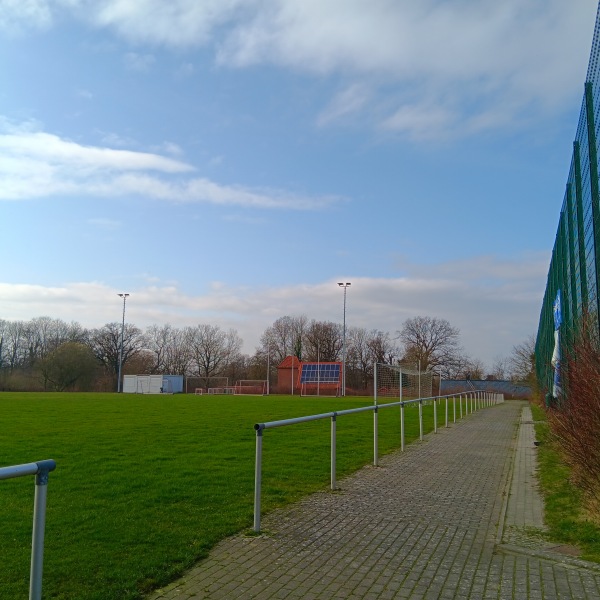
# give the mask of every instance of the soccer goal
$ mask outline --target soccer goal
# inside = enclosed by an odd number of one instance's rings
[[[266,395],[268,391],[267,380],[238,380],[234,387],[234,393],[237,395]]]
[[[404,400],[420,398],[428,398],[432,396],[433,374],[430,372],[424,372],[417,369],[411,369],[404,365],[393,365],[381,363],[376,363],[375,368],[374,394],[376,402],[379,397],[386,398],[392,398],[400,400]]]
[[[207,394],[224,393],[222,390],[229,387],[229,378],[225,376],[186,376],[186,393],[192,393],[198,395]],[[221,391],[210,391],[219,389]]]

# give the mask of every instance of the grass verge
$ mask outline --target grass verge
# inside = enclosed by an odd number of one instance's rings
[[[545,513],[545,523],[548,529],[546,536],[549,541],[573,545],[579,547],[584,559],[600,563],[600,527],[594,523],[585,509],[581,491],[570,480],[571,473],[569,468],[562,459],[560,450],[548,427],[544,410],[532,404],[537,439],[539,443],[538,462],[540,486],[544,497]]]

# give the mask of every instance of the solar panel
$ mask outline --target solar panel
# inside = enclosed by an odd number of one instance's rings
[[[306,363],[302,365],[301,379],[301,383],[338,383],[340,380],[340,364],[334,364]]]

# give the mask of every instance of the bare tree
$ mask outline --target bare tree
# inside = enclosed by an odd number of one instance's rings
[[[9,322],[2,319],[0,319],[0,371],[2,370],[7,362],[5,354],[6,354],[6,351],[8,335]]]
[[[510,358],[511,378],[516,382],[522,382],[531,385],[535,382],[535,351],[536,341],[535,337],[532,333],[522,342],[514,346]]]
[[[114,322],[105,325],[101,328],[93,330],[90,335],[90,346],[96,357],[105,367],[111,375],[117,376],[119,369],[119,363],[121,343],[121,332],[122,324]],[[131,324],[125,324],[123,338],[123,349],[122,362],[125,366],[127,361],[137,355],[145,346],[145,340],[140,329]]]
[[[25,335],[25,323],[22,321],[13,321],[8,324],[6,332],[6,347],[5,360],[11,373],[22,363]]]
[[[307,317],[303,315],[298,317],[285,316],[278,319],[269,327],[265,331],[261,337],[261,343],[262,351],[270,354],[273,361],[277,364],[281,362],[287,356],[292,354],[301,358],[303,353],[304,337],[308,321]]]
[[[313,319],[305,330],[305,337],[303,359],[310,361],[334,362],[340,359],[343,343],[343,338],[342,327],[338,324],[333,322],[317,321]]]
[[[395,362],[399,356],[399,349],[397,345],[392,339],[389,333],[378,330],[373,330],[369,333],[368,340],[368,344],[372,359],[373,362],[391,364]]]
[[[490,372],[491,377],[497,380],[507,380],[510,376],[511,366],[511,362],[509,358],[504,357],[500,356],[496,356],[493,361]]]
[[[148,344],[148,349],[153,353],[154,361],[153,372],[185,375],[189,369],[191,357],[188,331],[175,328],[168,324],[163,326],[153,325],[147,328],[146,333],[146,337]]]
[[[373,378],[374,366],[374,356],[370,344],[371,336],[365,328],[353,327],[347,329],[347,357],[346,362],[347,378],[350,382],[351,387],[366,389],[370,380]]]
[[[432,370],[437,367],[447,367],[455,364],[461,352],[458,344],[459,330],[451,325],[447,320],[433,317],[418,316],[406,320],[398,334],[404,346],[404,360],[410,360],[418,363],[423,371]]]
[[[235,330],[223,331],[219,326],[205,325],[199,325],[188,329],[192,368],[198,376],[206,378],[223,375],[228,367],[239,358],[242,344],[242,340]]]

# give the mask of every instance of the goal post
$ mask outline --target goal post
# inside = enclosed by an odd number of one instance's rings
[[[267,380],[238,380],[234,387],[234,393],[237,395],[267,395],[268,391],[268,384]]]
[[[374,373],[374,396],[376,403],[379,398],[386,398],[400,400],[404,400],[420,398],[428,398],[432,396],[432,391],[433,373],[416,369],[412,369],[404,365],[398,364],[394,365],[382,363],[376,363]]]

